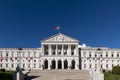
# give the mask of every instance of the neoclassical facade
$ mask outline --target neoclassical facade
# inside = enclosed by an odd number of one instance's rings
[[[11,70],[15,70],[17,66],[18,66],[25,69],[41,69],[39,70],[46,69],[50,70],[63,69],[69,69],[69,70],[73,69],[78,70],[83,70],[98,69],[104,69],[111,70],[113,66],[120,65],[120,49],[113,49],[102,47],[89,47],[84,44],[82,45],[78,44],[80,43],[79,40],[77,40],[73,38],[68,36],[61,33],[59,33],[45,39],[41,40],[41,48],[0,48],[0,68],[3,68]]]

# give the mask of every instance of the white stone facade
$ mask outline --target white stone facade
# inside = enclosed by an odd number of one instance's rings
[[[116,49],[102,48],[86,47],[86,45],[85,44],[81,45],[83,46],[79,45],[79,41],[75,39],[65,35],[61,33],[59,33],[57,34],[52,36],[45,39],[41,41],[41,48],[4,48],[0,48],[0,68],[10,69],[11,70],[15,70],[17,66],[20,66],[21,68],[28,69],[49,69],[47,70],[56,69],[73,69],[77,70],[82,69],[82,70],[99,69],[108,69],[108,70],[112,69],[113,66],[118,65],[120,64],[120,49]]]
[[[98,70],[96,69],[102,69],[111,70],[113,66],[115,66],[119,65],[120,67],[120,49],[116,49],[104,48],[100,47],[102,48],[98,47],[100,48],[92,47],[88,47],[84,48],[81,48],[81,66],[82,70],[87,70],[94,69]]]

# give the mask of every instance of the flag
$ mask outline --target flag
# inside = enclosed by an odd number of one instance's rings
[[[59,34],[60,32],[60,26],[56,26],[55,29],[56,30],[57,30]]]
[[[56,29],[54,30],[59,30],[61,28],[58,26],[54,28]]]

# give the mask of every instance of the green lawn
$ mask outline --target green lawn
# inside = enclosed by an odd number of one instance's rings
[[[116,75],[111,73],[105,72],[104,75],[104,80],[120,80],[120,75]]]
[[[14,71],[6,71],[4,72],[0,72],[0,80],[13,80],[13,76],[12,75]]]

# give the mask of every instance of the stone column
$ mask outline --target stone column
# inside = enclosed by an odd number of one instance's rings
[[[42,43],[42,54],[40,55],[44,56],[44,45]]]
[[[58,48],[56,43],[56,55],[58,55]]]
[[[64,60],[60,60],[62,61],[62,69],[64,69]]]
[[[52,69],[51,68],[51,60],[48,60],[48,70]]]
[[[68,44],[68,51],[67,52],[70,57],[71,55],[71,46],[72,45]]]
[[[61,53],[62,57],[64,54],[64,45],[62,43],[62,48]]]
[[[76,59],[75,61],[76,65],[75,63],[75,69],[78,70],[79,68],[79,59]]]
[[[56,59],[56,69],[58,69],[58,61]]]
[[[77,57],[79,53],[78,52],[78,45],[76,45],[75,48],[75,54]]]

